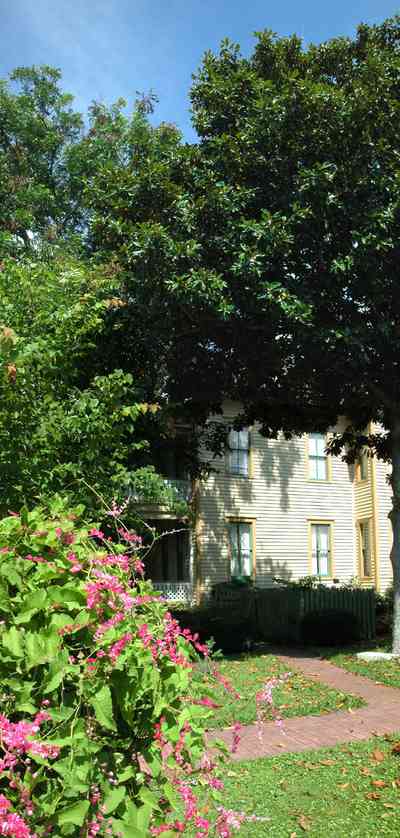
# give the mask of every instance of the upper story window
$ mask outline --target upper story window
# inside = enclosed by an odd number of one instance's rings
[[[356,461],[356,477],[357,481],[362,481],[368,479],[368,457],[366,452],[362,452],[359,456]]]
[[[313,433],[308,436],[309,479],[319,481],[325,481],[329,479],[328,460],[328,456],[326,452],[326,438],[324,434]]]
[[[239,431],[231,430],[229,434],[228,441],[229,450],[228,451],[228,470],[230,473],[244,476],[249,476],[250,450],[250,435],[248,429]]]

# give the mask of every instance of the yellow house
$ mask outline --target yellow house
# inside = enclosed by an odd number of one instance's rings
[[[361,584],[385,590],[392,580],[390,560],[391,532],[388,516],[391,504],[386,465],[364,454],[355,465],[347,465],[341,458],[326,455],[326,436],[314,432],[299,438],[269,440],[262,436],[256,426],[239,432],[230,431],[226,453],[212,462],[214,471],[196,487],[195,519],[190,532],[184,530],[161,541],[152,558],[149,570],[156,585],[170,598],[200,600],[210,593],[214,584],[237,577],[252,577],[259,587],[275,585],[277,579],[293,580],[312,575],[331,585],[346,583],[357,577]],[[239,412],[239,405],[225,403],[223,417],[216,417],[229,427]],[[179,522],[171,520],[162,524],[170,529],[180,529]],[[204,460],[210,458],[210,452],[203,451]]]

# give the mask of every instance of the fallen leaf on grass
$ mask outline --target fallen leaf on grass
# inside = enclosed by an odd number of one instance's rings
[[[400,755],[400,742],[398,742],[394,744],[391,750],[392,754]]]
[[[385,754],[381,751],[377,749],[372,752],[372,757],[374,761],[379,763],[383,762],[385,758]],[[399,747],[399,751],[400,753],[400,749]]]
[[[319,764],[325,766],[331,766],[335,764],[337,760],[333,759],[323,759],[322,761],[321,759]]]
[[[394,804],[386,803],[384,803],[383,806],[388,809],[394,809],[396,808]]]
[[[384,788],[388,785],[387,784],[385,781],[381,780],[377,779],[379,780],[372,780],[372,785],[377,788]]]
[[[350,783],[346,782],[348,783],[338,784],[338,788],[343,789],[345,789],[349,787]]]
[[[304,815],[300,815],[298,819],[298,823],[302,830],[308,832],[306,831],[310,831],[312,823],[310,818]]]
[[[392,781],[392,785],[394,789],[396,787],[400,788],[400,779],[398,778],[396,778],[396,779]]]
[[[364,767],[360,769],[361,774],[362,774],[365,776],[371,776],[371,772],[369,768],[365,767]]]
[[[372,800],[376,800],[380,799],[381,795],[379,792],[368,792],[370,793],[366,793],[365,797],[368,799]]]

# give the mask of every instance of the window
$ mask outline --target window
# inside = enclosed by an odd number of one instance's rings
[[[231,573],[231,577],[251,577],[253,569],[253,541],[252,524],[247,522],[236,521],[228,523],[230,551]]]
[[[359,540],[360,562],[360,567],[361,577],[368,578],[372,576],[371,535],[370,520],[367,520],[359,522]]]
[[[331,576],[331,524],[311,524],[311,567],[312,575],[321,576]]]
[[[357,459],[356,464],[356,477],[357,481],[362,481],[368,479],[368,457],[366,453],[362,453]]]
[[[229,434],[228,443],[229,447],[228,458],[228,469],[230,473],[245,476],[249,475],[250,436],[248,430],[235,431],[231,430]]]
[[[316,433],[309,435],[308,441],[309,465],[309,478],[312,480],[319,480],[324,481],[328,480],[328,458],[325,450],[326,446],[326,440],[325,435]]]

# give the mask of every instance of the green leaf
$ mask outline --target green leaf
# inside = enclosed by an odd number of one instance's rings
[[[117,775],[118,783],[123,783],[135,776],[135,770],[132,766],[128,766],[122,773]]]
[[[43,694],[47,694],[53,692],[59,686],[63,679],[65,673],[63,668],[62,668],[52,676],[47,684],[43,690]]]
[[[24,656],[23,643],[23,637],[22,633],[17,630],[13,625],[10,629],[2,634],[2,645],[13,657],[17,658],[21,658]]]
[[[61,826],[65,824],[73,824],[77,826],[82,826],[89,809],[89,801],[85,800],[82,800],[64,809],[58,816],[57,820],[59,825]]]
[[[137,814],[137,822],[139,829],[144,829],[146,836],[148,833],[147,831],[149,826],[151,817],[154,811],[154,806],[148,803],[146,803],[138,809]]]
[[[26,638],[25,643],[26,647],[27,665],[28,669],[55,659],[58,653],[60,646],[60,639],[56,632],[50,628],[40,632],[32,632],[26,633]]]
[[[97,721],[104,727],[112,731],[116,731],[116,727],[113,715],[112,698],[110,689],[108,686],[104,685],[94,698],[91,699],[91,703],[95,712]]]
[[[123,836],[123,838],[148,838],[148,832],[138,828],[137,826],[132,824],[128,824],[121,820],[112,818],[112,821],[114,834]]]
[[[126,795],[126,790],[125,786],[118,786],[113,788],[111,792],[105,797],[104,804],[104,811],[106,815],[114,811],[124,799]]]
[[[22,580],[20,574],[16,570],[9,566],[9,563],[3,563],[0,567],[0,574],[5,577],[8,583],[18,588],[19,590],[22,589]]]

